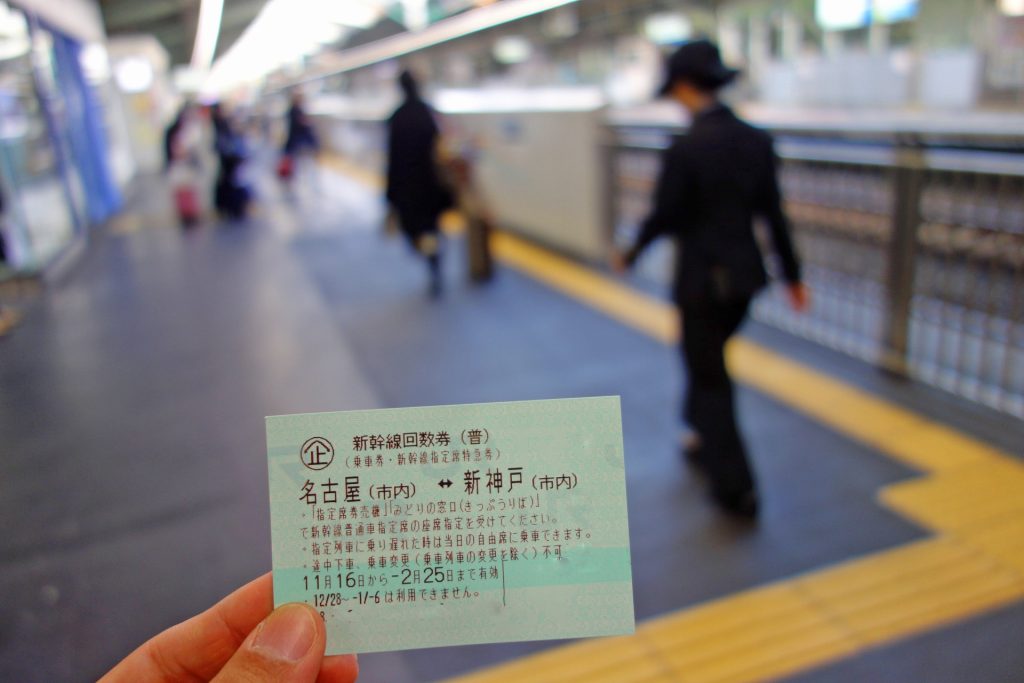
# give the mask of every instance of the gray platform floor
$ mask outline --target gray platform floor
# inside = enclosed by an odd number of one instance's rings
[[[748,388],[738,398],[765,494],[765,515],[756,528],[721,519],[705,502],[700,486],[680,463],[674,444],[680,375],[676,353],[514,272],[504,270],[488,288],[465,285],[458,242],[449,243],[446,296],[435,303],[425,297],[423,269],[401,242],[379,235],[380,211],[374,196],[361,186],[331,175],[321,190],[290,204],[268,195],[258,215],[243,224],[182,231],[173,224],[160,187],[149,187],[133,212],[94,239],[81,263],[31,307],[22,326],[0,345],[0,681],[92,681],[144,639],[202,609],[270,566],[263,417],[270,414],[428,404],[614,394],[622,395],[637,618],[642,619],[921,537],[921,531],[873,503],[877,489],[912,473]],[[1020,652],[992,659],[987,632],[1022,631],[1024,612],[1013,609],[803,676],[801,681],[886,680],[887,658],[924,662],[917,668],[893,668],[903,680],[957,681],[954,667],[930,667],[924,654],[957,639],[962,662],[975,661],[975,681],[1004,681],[1008,666],[1024,667]],[[366,655],[362,681],[400,683],[436,680],[547,647],[550,643],[520,643]],[[842,377],[851,362],[754,326],[747,332]],[[933,394],[873,380],[871,389],[924,409],[951,410]],[[996,416],[970,423],[981,431],[1002,423]]]

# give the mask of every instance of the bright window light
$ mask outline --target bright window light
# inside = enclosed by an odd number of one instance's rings
[[[29,53],[30,49],[30,43],[27,37],[9,38],[0,38],[0,61],[4,61],[17,58]]]
[[[131,94],[145,92],[152,85],[154,78],[153,68],[149,62],[139,57],[128,57],[115,64],[115,78],[119,87],[123,92]]]
[[[682,42],[690,38],[693,31],[692,23],[687,16],[681,13],[671,12],[650,15],[644,22],[644,33],[651,42],[661,45],[674,44]]]
[[[815,15],[818,24],[825,30],[846,30],[866,26],[870,21],[870,0],[816,0],[815,7]]]
[[[87,80],[91,83],[99,83],[105,81],[110,75],[110,65],[106,49],[101,43],[89,43],[82,50],[80,54],[80,63],[84,74]]]
[[[524,62],[529,59],[532,53],[532,46],[529,40],[522,36],[505,36],[498,39],[495,43],[493,49],[494,58],[500,63],[505,64],[515,64]]]
[[[404,22],[408,29],[414,31],[419,31],[427,27],[429,23],[429,10],[427,0],[401,0]]]
[[[885,23],[889,23],[909,20],[914,18],[917,14],[918,8],[918,0],[874,0],[872,10],[874,20]]]
[[[311,28],[312,32],[312,36],[316,43],[323,45],[328,45],[337,42],[345,35],[346,31],[343,27],[337,24],[329,23],[322,23],[317,26]]]
[[[24,16],[19,12],[10,8],[5,4],[0,4],[0,36],[7,37],[24,37],[27,33],[27,25]]]
[[[1008,16],[1024,16],[1024,0],[999,0],[999,8],[1001,13]]]

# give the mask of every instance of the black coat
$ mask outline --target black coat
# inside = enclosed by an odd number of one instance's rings
[[[320,146],[314,129],[303,109],[297,104],[292,104],[287,113],[287,135],[283,150],[284,154],[295,154],[307,150],[314,151]]]
[[[753,224],[756,216],[765,217],[786,281],[793,283],[800,282],[800,268],[781,203],[772,138],[768,134],[743,122],[726,106],[719,104],[695,117],[689,130],[666,151],[651,213],[642,226],[636,243],[626,258],[631,262],[656,238],[668,234],[678,241],[673,297],[679,303],[713,300],[730,300],[752,296],[767,283],[767,277],[762,256],[755,238]]]
[[[409,98],[396,110],[387,122],[388,146],[387,179],[386,196],[399,212],[406,214],[418,214],[428,220],[435,218],[452,204],[451,193],[441,178],[437,164],[436,153],[439,131],[433,110],[421,98]]]

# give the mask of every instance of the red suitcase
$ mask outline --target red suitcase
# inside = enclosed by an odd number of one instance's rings
[[[290,180],[294,174],[294,159],[289,155],[283,155],[279,160],[277,168],[277,175],[282,180]]]
[[[183,222],[190,223],[198,221],[200,215],[200,211],[198,195],[194,187],[182,186],[175,189],[174,194],[175,202],[178,214]]]

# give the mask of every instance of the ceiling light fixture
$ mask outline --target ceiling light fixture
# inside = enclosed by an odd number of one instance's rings
[[[204,71],[209,69],[213,61],[220,32],[224,0],[202,0],[199,13],[199,17],[191,63],[193,69]]]
[[[302,77],[298,82],[304,82],[386,61],[432,46],[560,7],[573,4],[580,0],[505,0],[444,19],[420,31],[402,33],[357,47],[324,56],[322,64]]]

